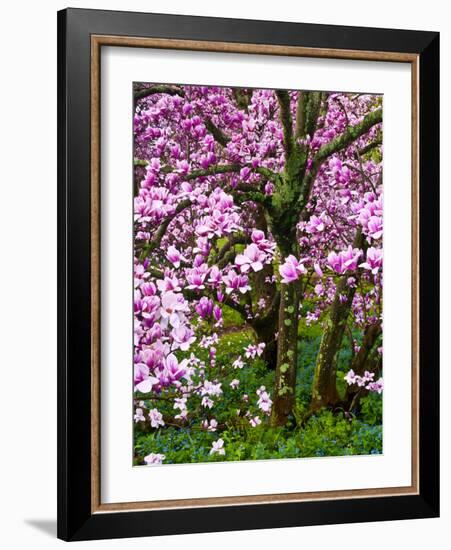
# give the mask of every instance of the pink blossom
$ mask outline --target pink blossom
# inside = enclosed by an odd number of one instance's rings
[[[235,263],[240,269],[242,273],[248,272],[251,267],[254,272],[257,272],[263,269],[263,264],[266,259],[266,254],[260,250],[256,244],[252,243],[246,247],[243,254],[239,254],[236,256]]]
[[[369,236],[370,236],[374,239],[378,239],[382,236],[383,232],[382,218],[377,216],[371,216],[368,221],[367,227]]]
[[[371,247],[367,249],[366,261],[358,266],[371,271],[373,275],[376,275],[382,266],[382,262],[383,258],[382,250]]]
[[[166,328],[169,322],[173,328],[178,328],[185,319],[184,314],[188,309],[188,305],[182,295],[169,291],[162,295],[160,312],[162,319],[162,325]]]
[[[248,283],[248,279],[246,275],[239,275],[231,268],[228,273],[223,277],[223,281],[226,286],[226,294],[229,294],[234,291],[238,291],[244,295],[251,288]]]
[[[210,455],[217,454],[221,455],[225,455],[224,442],[221,438],[216,441],[212,443],[212,447],[210,451]]]
[[[202,399],[201,404],[203,407],[211,409],[213,407],[214,403],[214,401],[207,396],[204,396]]]
[[[245,348],[245,356],[248,358],[252,358],[252,359],[258,356],[259,357],[262,355],[264,350],[266,346],[264,342],[263,342],[256,345],[250,344]]]
[[[264,413],[269,415],[271,411],[272,403],[273,403],[271,399],[270,400],[270,396],[266,390],[265,386],[261,386],[256,392],[259,397],[257,404],[257,405]]]
[[[173,350],[180,349],[183,351],[187,351],[191,345],[196,339],[194,335],[194,331],[185,325],[180,325],[177,327],[172,329],[171,334],[173,339],[172,348]]]
[[[155,453],[150,453],[150,454],[144,457],[144,462],[148,465],[161,465],[163,461],[167,457],[163,454]]]
[[[180,262],[185,260],[181,254],[175,247],[171,245],[168,249],[167,253],[167,257],[170,262],[177,268],[180,267]]]
[[[204,320],[212,315],[213,309],[214,304],[212,300],[207,298],[208,297],[203,296],[196,305],[195,308],[196,311]]]
[[[300,275],[305,274],[307,271],[304,265],[297,260],[294,255],[289,255],[286,259],[284,264],[279,266],[279,271],[282,277],[281,282],[287,284],[292,282],[298,279]]]
[[[257,416],[254,417],[249,419],[249,422],[252,427],[255,427],[261,424],[261,421],[259,417]]]
[[[143,409],[141,408],[137,408],[135,409],[134,420],[136,422],[140,422],[145,421],[145,417],[143,413]]]
[[[239,356],[232,364],[232,365],[234,368],[235,369],[241,369],[244,367],[244,363],[242,360],[241,356]]]
[[[160,426],[164,426],[163,416],[162,415],[158,410],[154,408],[154,409],[150,410],[148,415],[150,419],[151,423],[152,428],[157,428]]]
[[[339,274],[342,274],[347,271],[353,271],[357,268],[357,264],[358,260],[362,254],[361,250],[357,248],[353,249],[350,244],[347,249],[336,254],[334,251],[330,253],[327,258],[328,263],[332,268],[335,271]]]

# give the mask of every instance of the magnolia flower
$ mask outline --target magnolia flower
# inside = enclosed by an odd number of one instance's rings
[[[383,380],[384,379],[380,378],[378,380],[374,382],[370,382],[366,387],[369,391],[377,392],[377,393],[381,394],[383,390]]]
[[[148,414],[149,417],[151,422],[151,426],[154,428],[158,428],[160,426],[164,426],[163,416],[162,415],[158,410],[154,408],[154,409],[150,410]]]
[[[175,247],[171,245],[168,249],[167,253],[167,257],[168,259],[174,266],[176,268],[180,267],[180,262],[182,261],[186,261],[184,257],[181,254]]]
[[[184,359],[179,362],[176,356],[171,352],[163,361],[163,369],[157,373],[159,380],[160,384],[167,386],[185,376],[188,364],[188,359]]]
[[[319,278],[323,277],[323,272],[319,264],[318,263],[314,263],[314,269]]]
[[[252,427],[255,427],[261,424],[261,422],[262,422],[258,416],[256,416],[254,417],[249,419],[249,422]]]
[[[135,391],[138,391],[142,393],[149,393],[154,385],[156,385],[159,383],[159,379],[154,376],[150,375],[149,367],[142,363],[138,363],[134,365],[134,375]]]
[[[212,443],[212,447],[209,454],[212,455],[214,454],[225,455],[224,442],[222,439],[218,439],[218,440]]]
[[[334,251],[329,254],[327,259],[328,263],[338,274],[342,274],[347,271],[353,271],[357,268],[357,264],[358,260],[362,254],[361,250],[357,248],[353,249],[350,244],[347,249],[336,254]]]
[[[150,453],[150,454],[144,457],[144,462],[148,465],[161,465],[163,461],[166,457],[164,454],[154,453]]]
[[[378,239],[382,236],[383,232],[383,227],[382,218],[378,216],[371,216],[368,221],[367,225],[367,229],[369,236],[370,236],[374,239]]]
[[[206,277],[206,273],[200,269],[196,267],[190,270],[187,270],[186,277],[189,284],[186,288],[189,289],[194,289],[201,290],[206,288],[204,282]]]
[[[210,270],[209,275],[208,281],[212,286],[216,287],[220,284],[222,280],[222,276],[220,271],[218,267],[215,265],[213,265]]]
[[[164,279],[160,280],[158,280],[156,284],[157,284],[158,290],[162,293],[168,292],[169,291],[180,292],[181,288],[179,280],[175,277],[170,277],[166,275],[165,275]]]
[[[204,396],[202,399],[201,404],[203,407],[211,409],[213,407],[214,403],[214,401],[207,396]]]
[[[204,425],[208,431],[213,432],[215,432],[217,429],[218,424],[217,420],[213,418],[213,420],[212,418],[208,424],[208,421],[204,421],[207,423]]]
[[[373,381],[375,374],[366,370],[362,376],[358,375],[351,369],[344,377],[345,381],[350,385],[355,384],[359,387],[366,387],[366,389],[380,393],[382,392],[383,384],[381,378],[376,382]]]
[[[173,408],[176,409],[180,409],[180,411],[182,411],[186,409],[187,398],[185,397],[181,397],[183,398],[175,398]]]
[[[251,344],[246,347],[245,350],[245,355],[247,358],[251,358],[253,359],[258,356],[259,357],[262,355],[264,350],[266,346],[264,342],[263,342],[256,345]]]
[[[252,288],[248,284],[248,279],[246,275],[239,275],[231,268],[228,273],[223,277],[223,281],[226,285],[226,294],[229,294],[236,290],[243,294]]]
[[[143,413],[143,409],[141,408],[136,408],[134,416],[134,421],[137,422],[141,421],[145,421],[145,417]]]
[[[214,304],[212,300],[204,296],[203,296],[196,305],[195,308],[196,312],[204,319],[205,319],[212,315],[213,309]]]
[[[188,305],[182,295],[169,291],[162,295],[160,312],[162,319],[161,323],[164,329],[170,323],[172,327],[177,328],[184,320],[184,314],[182,314],[188,310]]]
[[[176,328],[173,328],[170,334],[173,338],[172,349],[180,349],[183,351],[187,351],[191,345],[196,339],[194,335],[194,331],[189,328],[185,325],[180,325]]]
[[[261,386],[256,392],[259,397],[257,404],[260,409],[266,414],[270,414],[271,411],[272,401],[270,398],[270,396],[266,391],[266,390],[265,386]]]
[[[355,373],[353,369],[350,369],[346,375],[344,376],[344,380],[346,381],[348,385],[351,385],[355,383],[356,377]]]
[[[215,383],[208,381],[210,380],[205,380],[202,387],[200,391],[202,396],[207,395],[214,396],[218,396],[222,394],[222,388],[221,390],[222,383]]]
[[[269,182],[267,182],[264,187],[264,189],[265,195],[270,196],[273,194],[275,188],[273,184]]]
[[[246,273],[251,268],[255,273],[263,269],[263,263],[266,259],[266,254],[260,250],[258,246],[254,243],[252,243],[246,247],[243,254],[238,254],[235,260],[235,264],[240,267],[241,273]]]
[[[320,216],[312,215],[309,221],[306,225],[305,228],[307,232],[313,234],[322,232],[331,222],[329,217],[323,212]]]
[[[376,275],[382,266],[383,256],[382,250],[371,247],[367,249],[366,261],[358,266],[371,271],[373,275]]]
[[[265,235],[263,231],[257,229],[253,229],[251,235],[251,239],[253,243],[257,245],[259,249],[266,253],[270,253],[272,254],[275,248],[275,243],[271,242],[265,238]]]
[[[279,266],[279,272],[282,277],[281,282],[287,284],[294,281],[298,279],[300,275],[305,274],[307,271],[304,265],[297,260],[294,255],[289,255],[286,259],[284,264]]]

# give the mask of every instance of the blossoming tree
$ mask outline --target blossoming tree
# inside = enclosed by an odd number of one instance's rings
[[[215,348],[226,308],[236,311],[255,336],[255,343],[242,352],[250,359],[260,356],[274,373],[274,387],[258,389],[259,410],[273,426],[284,425],[295,408],[299,340],[303,338],[298,319],[322,325],[322,337],[316,359],[310,409],[355,403],[364,391],[382,391],[381,368],[382,216],[382,99],[377,95],[142,84],[134,85],[135,184],[135,388],[137,400],[135,419],[157,428],[166,422],[157,409],[144,410],[151,405],[145,399],[172,399],[178,423],[190,421],[190,401],[200,400],[199,410],[212,409],[223,391],[220,372],[210,379],[215,362]],[[352,346],[345,397],[337,391],[337,358],[346,334]],[[214,419],[198,421],[201,429],[216,431],[219,427]],[[199,345],[209,351],[208,366],[195,355]],[[220,438],[210,452],[220,454],[226,451]],[[250,426],[261,424],[261,419],[248,412]],[[230,365],[239,364],[243,357],[230,357]],[[159,461],[153,455],[147,462]]]

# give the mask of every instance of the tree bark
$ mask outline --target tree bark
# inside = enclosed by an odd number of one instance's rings
[[[277,341],[276,334],[278,329],[278,325],[280,302],[280,291],[277,291],[274,296],[264,316],[254,319],[251,324],[257,336],[258,342],[265,342],[265,349],[262,357],[270,370],[276,370],[277,358]]]
[[[274,426],[278,426],[285,425],[295,405],[295,396],[297,361],[297,351],[299,296],[299,285],[295,283],[281,284],[280,294],[281,293],[279,312],[277,359],[275,387],[272,410],[271,423]]]

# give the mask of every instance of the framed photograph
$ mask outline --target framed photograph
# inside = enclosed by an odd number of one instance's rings
[[[431,32],[69,9],[58,12],[58,199],[59,203],[58,536],[65,540],[77,540],[432,517],[439,515],[439,222],[439,34]]]

